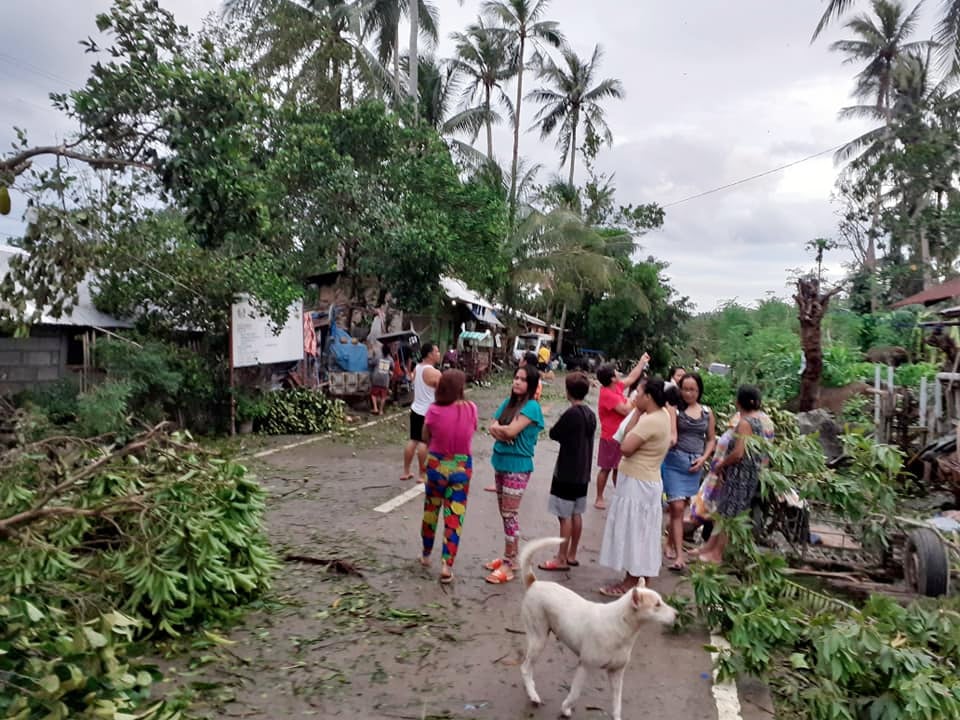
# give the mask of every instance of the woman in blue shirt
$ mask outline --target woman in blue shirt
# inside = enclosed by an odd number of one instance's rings
[[[540,380],[538,369],[529,365],[517,369],[513,380],[511,396],[500,405],[488,430],[495,440],[492,458],[499,509],[503,522],[505,538],[504,556],[484,565],[491,573],[485,578],[488,583],[501,584],[513,580],[520,535],[518,517],[519,506],[533,469],[533,457],[540,431],[544,428],[544,419],[539,403],[534,399]]]

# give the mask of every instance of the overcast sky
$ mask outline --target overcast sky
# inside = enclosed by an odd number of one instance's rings
[[[587,57],[598,42],[605,51],[601,75],[622,79],[628,97],[608,103],[608,118],[616,145],[603,151],[597,163],[602,171],[614,173],[620,203],[657,202],[666,206],[690,196],[831,148],[859,134],[865,127],[837,120],[837,111],[847,103],[855,69],[827,50],[831,40],[848,35],[839,24],[813,46],[808,40],[824,8],[819,0],[738,0],[728,3],[700,0],[673,3],[656,0],[552,0],[549,16],[559,22],[574,50]],[[749,304],[770,292],[786,296],[788,269],[812,265],[804,244],[812,238],[834,234],[837,210],[830,202],[836,171],[829,154],[779,173],[667,209],[665,227],[643,238],[644,251],[670,263],[669,274],[677,290],[706,311],[731,298]],[[72,126],[48,106],[47,93],[81,86],[90,62],[76,42],[95,33],[94,14],[110,6],[109,0],[0,0],[3,16],[0,33],[0,152],[10,148],[14,125],[28,129],[32,143],[43,144],[68,135]],[[451,54],[449,34],[466,26],[476,16],[480,0],[467,0],[462,8],[453,0],[436,0],[441,12],[441,56]],[[546,166],[542,181],[558,170],[559,156],[551,142],[542,143],[533,132],[521,139],[521,154]],[[161,0],[182,22],[197,28],[203,17],[220,6],[219,0]],[[10,217],[0,219],[0,240],[20,230],[17,197]],[[508,162],[511,136],[505,127],[495,134],[495,153]],[[530,126],[535,109],[524,107],[524,127]],[[929,33],[932,9],[928,11],[923,30]],[[830,264],[837,274],[841,257]]]

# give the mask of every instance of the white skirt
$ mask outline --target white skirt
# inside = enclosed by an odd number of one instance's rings
[[[656,577],[660,574],[662,554],[661,542],[662,528],[662,481],[642,481],[621,472],[608,510],[599,559],[601,565],[626,572],[635,577]]]

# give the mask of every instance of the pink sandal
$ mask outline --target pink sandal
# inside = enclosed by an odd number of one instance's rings
[[[502,565],[489,574],[485,579],[486,582],[492,584],[504,584],[514,579],[514,574],[509,569],[505,569]]]

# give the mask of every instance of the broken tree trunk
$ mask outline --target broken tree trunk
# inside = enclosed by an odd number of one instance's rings
[[[797,280],[797,292],[794,297],[798,307],[802,350],[805,358],[805,365],[801,378],[799,402],[799,412],[814,410],[818,405],[823,362],[821,324],[831,297],[842,289],[838,287],[826,293],[820,293],[820,281],[815,277],[807,277]]]

